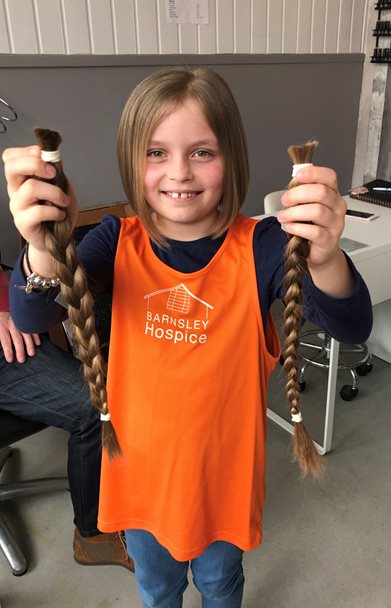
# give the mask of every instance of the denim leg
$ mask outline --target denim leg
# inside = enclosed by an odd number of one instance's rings
[[[198,557],[192,560],[191,565],[195,585],[202,595],[202,604],[203,608],[240,608],[242,601],[244,582],[242,563],[243,551],[234,545],[224,541],[218,541],[213,543]]]
[[[125,532],[128,554],[134,560],[135,568],[135,574],[143,604],[143,608],[182,608],[183,595],[188,583],[187,578],[188,562],[180,562],[174,559],[166,549],[149,532],[142,530],[126,530]]]
[[[97,516],[99,492],[101,453],[101,439],[99,415],[96,409],[90,405],[87,388],[80,369],[80,362],[71,355],[53,345],[46,336],[41,336],[42,345],[36,348],[36,355],[28,358],[23,365],[17,362],[7,363],[0,347],[0,408],[25,418],[42,422],[47,425],[63,429],[69,433],[68,452],[68,473],[71,495],[75,517],[75,524],[83,536],[90,536],[100,533],[97,529]]]

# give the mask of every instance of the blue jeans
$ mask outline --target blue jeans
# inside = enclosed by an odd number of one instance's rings
[[[187,576],[189,561],[183,562],[175,560],[167,550],[148,532],[141,530],[125,530],[128,554],[135,562],[135,573],[144,608],[182,608],[183,595],[188,583]],[[192,572],[195,585],[202,595],[202,608],[240,608],[242,600],[244,581],[242,563],[243,551],[234,545],[224,541],[218,541],[213,543],[199,556],[189,562]]]
[[[69,433],[68,452],[68,477],[75,518],[74,522],[82,536],[92,536],[99,533],[97,523],[101,457],[101,435],[99,415],[96,409],[90,405],[87,386],[82,376],[79,361],[72,355],[54,346],[46,336],[41,336],[42,345],[36,348],[36,356],[28,357],[25,363],[21,364],[17,362],[7,363],[0,346],[0,408],[24,418],[41,422],[47,425],[63,429]]]

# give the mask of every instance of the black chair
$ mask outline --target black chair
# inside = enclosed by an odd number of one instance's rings
[[[23,419],[4,410],[0,410],[0,473],[8,458],[13,452],[12,444],[36,433],[46,428],[44,424]],[[55,477],[35,479],[10,483],[0,483],[0,503],[12,499],[50,491],[64,490],[68,489],[68,477]],[[21,576],[27,571],[28,566],[27,561],[0,512],[0,546],[9,564],[14,575]]]

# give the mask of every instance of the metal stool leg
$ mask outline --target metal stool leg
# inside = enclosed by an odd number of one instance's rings
[[[4,519],[0,514],[0,547],[10,565],[12,571],[15,576],[22,576],[27,570],[27,562],[22,552],[13,537]]]

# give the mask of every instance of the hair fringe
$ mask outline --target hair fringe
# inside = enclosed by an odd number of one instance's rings
[[[72,236],[73,227],[69,215],[63,221],[55,222],[45,222],[45,244],[54,261],[55,276],[59,277],[61,284],[61,293],[68,305],[68,316],[74,331],[75,337],[78,343],[78,354],[82,364],[83,372],[88,384],[91,404],[104,414],[108,413],[106,386],[106,366],[100,350],[99,339],[95,328],[94,305],[94,300],[88,288],[88,283],[85,271],[79,260]],[[103,421],[102,426],[102,444],[111,458],[122,453],[114,427],[110,421]],[[58,132],[35,127],[34,132],[43,150],[53,151],[58,149],[62,137]],[[56,170],[56,176],[50,182],[58,186],[68,194],[70,185],[65,175],[61,162],[52,163]]]
[[[284,363],[284,369],[287,375],[286,386],[286,392],[291,414],[298,414],[300,410],[300,392],[298,384],[299,378],[299,358],[298,351],[300,340],[300,332],[303,316],[303,284],[305,275],[308,271],[307,260],[309,253],[309,245],[307,240],[297,236],[287,234],[288,241],[285,251],[285,274],[283,283],[285,290],[284,329],[285,337],[285,343],[283,351]],[[298,463],[303,477],[310,475],[315,478],[319,477],[324,467],[322,460],[303,422],[295,422],[292,444],[293,459]],[[314,139],[299,146],[293,145],[289,146],[288,152],[293,164],[311,163],[314,152],[318,144]],[[294,177],[288,185],[289,189],[298,185],[298,180]]]

